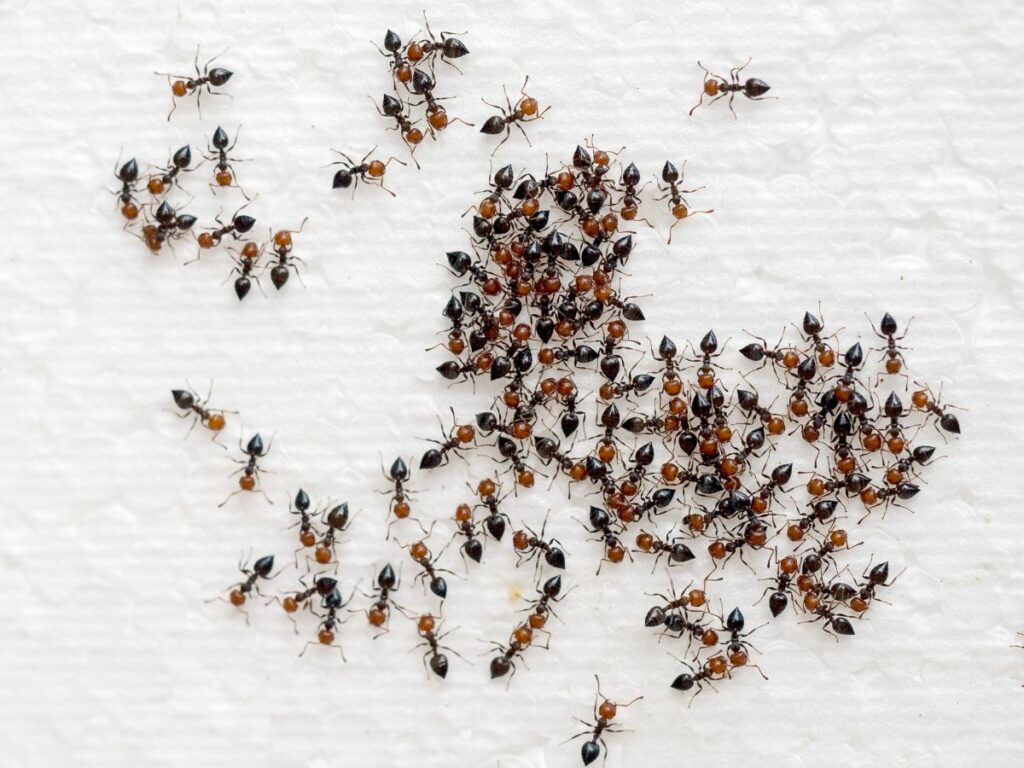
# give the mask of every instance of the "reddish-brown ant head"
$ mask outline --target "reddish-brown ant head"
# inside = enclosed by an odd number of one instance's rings
[[[187,94],[188,88],[186,81],[182,80],[175,80],[171,86],[172,92],[175,97],[183,97]]]
[[[436,625],[436,621],[432,615],[427,614],[422,616],[418,619],[417,626],[418,632],[421,634],[426,634],[434,631]]]

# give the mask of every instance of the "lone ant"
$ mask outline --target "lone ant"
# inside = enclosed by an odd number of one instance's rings
[[[271,273],[271,281],[277,291],[287,283],[289,276],[289,270],[294,270],[298,278],[302,282],[299,270],[295,262],[304,262],[301,258],[292,254],[293,241],[292,236],[301,232],[308,218],[303,219],[298,230],[279,230],[273,234],[273,249],[276,262],[273,266],[267,265]]]
[[[607,733],[625,732],[625,730],[612,722],[616,716],[619,708],[625,708],[642,699],[641,695],[623,704],[618,704],[607,698],[601,693],[599,676],[595,675],[597,683],[597,692],[594,704],[594,722],[589,723],[576,717],[578,722],[585,726],[588,730],[575,735],[563,743],[567,743],[581,737],[589,736],[589,740],[584,743],[581,748],[581,757],[584,765],[588,765],[596,760],[600,756],[602,746],[607,754],[607,747],[602,734]]]
[[[729,80],[712,73],[698,60],[698,66],[706,73],[702,92],[698,103],[689,112],[690,117],[702,104],[705,96],[711,97],[709,105],[722,98],[729,96],[728,106],[736,119],[737,116],[732,104],[736,93],[741,93],[751,100],[761,100],[775,98],[763,96],[771,88],[768,84],[758,78],[749,78],[743,83],[739,83],[739,73],[749,64],[750,58],[746,63],[740,67],[731,69]]]
[[[172,108],[167,117],[168,122],[177,106],[177,99],[183,98],[192,93],[196,93],[196,103],[201,117],[201,94],[204,87],[212,95],[230,95],[214,91],[212,87],[221,87],[232,77],[233,72],[227,69],[219,67],[210,69],[209,65],[223,54],[226,50],[208,60],[201,73],[198,66],[199,48],[197,48],[194,64],[196,73],[195,77],[156,72],[157,75],[166,76],[172,92]]]
[[[234,474],[242,473],[239,479],[239,490],[234,491],[218,506],[222,507],[234,496],[243,492],[252,492],[256,489],[260,471],[258,464],[258,459],[265,457],[270,451],[271,444],[267,444],[265,449],[262,436],[256,432],[243,449],[240,441],[239,446],[243,453],[249,457],[245,460],[234,459],[234,461],[245,466]],[[260,492],[269,503],[274,503],[261,488]]]
[[[725,620],[724,630],[729,633],[726,652],[729,662],[732,668],[744,666],[750,666],[757,670],[766,681],[768,678],[759,666],[749,663],[749,653],[747,649],[752,647],[749,642],[744,639],[761,627],[756,627],[744,633],[745,619],[739,608],[735,607]]]
[[[442,679],[446,678],[449,667],[448,657],[441,650],[447,650],[462,658],[460,654],[450,647],[441,645],[440,641],[446,636],[455,630],[453,629],[438,635],[439,623],[431,614],[424,614],[417,619],[417,633],[425,641],[414,647],[417,648],[427,646],[427,650],[424,654],[423,659],[424,667],[428,665],[427,659],[429,656],[429,669]]]
[[[871,350],[875,351],[884,351],[886,355],[885,370],[886,374],[899,374],[906,363],[905,359],[901,351],[908,348],[897,343],[907,336],[912,319],[908,322],[903,334],[899,336],[894,335],[898,332],[897,321],[887,311],[883,316],[877,329],[872,325],[873,332],[887,344],[882,350]]]
[[[140,210],[135,196],[137,192],[135,185],[138,179],[138,166],[136,161],[133,157],[119,167],[115,166],[115,176],[121,183],[121,189],[113,192],[120,202],[122,216],[129,221],[133,221],[138,217]]]
[[[671,243],[673,229],[680,222],[690,216],[698,214],[708,214],[713,213],[713,209],[701,211],[691,211],[683,195],[700,191],[703,187],[692,189],[680,189],[680,185],[685,169],[685,162],[683,166],[683,173],[670,162],[666,161],[661,173],[662,180],[667,186],[658,185],[658,189],[666,194],[658,198],[657,201],[669,199],[670,211],[675,221],[669,228],[668,244]]]
[[[520,93],[521,97],[513,108],[507,90],[503,85],[507,107],[507,111],[497,105],[484,101],[486,105],[499,110],[501,114],[493,116],[487,119],[481,128],[481,132],[490,135],[496,135],[504,132],[505,136],[492,153],[492,157],[510,136],[513,124],[523,134],[528,144],[532,145],[521,123],[534,121],[542,118],[551,107],[546,107],[543,111],[539,111],[539,106],[536,99],[527,95],[525,89],[530,76],[526,76]]]
[[[184,145],[174,152],[167,167],[159,173],[150,176],[147,183],[147,188],[150,193],[157,197],[162,195],[172,186],[177,183],[178,175],[183,171],[188,171],[192,160],[190,145]]]
[[[565,569],[565,553],[558,539],[545,540],[547,517],[546,515],[539,536],[525,524],[523,528],[514,532],[512,540],[517,556],[517,566],[532,560],[536,560],[535,571],[539,567],[541,554],[546,563],[550,566],[557,569]]]
[[[943,406],[938,403],[941,396],[941,387],[937,398],[933,395],[929,387],[925,387],[912,392],[911,399],[914,407],[928,412],[930,416],[936,417],[939,425],[943,430],[955,434],[960,434],[961,430],[957,417],[945,410],[954,406]]]
[[[208,151],[203,156],[210,161],[215,161],[214,176],[214,183],[208,184],[215,193],[217,187],[223,188],[234,187],[238,189],[248,201],[248,196],[240,186],[234,182],[234,172],[228,152],[234,149],[238,139],[238,132],[236,132],[235,141],[231,142],[229,136],[219,125],[212,136]]]
[[[404,484],[410,479],[410,472],[402,457],[397,457],[388,470],[382,470],[386,479],[393,484],[393,490],[379,492],[385,494],[390,494],[392,497],[389,503],[389,512],[395,517],[389,521],[385,538],[390,538],[391,526],[398,520],[402,520],[410,517],[411,509],[407,499],[408,492]]]
[[[255,560],[251,571],[244,562],[239,564],[239,570],[247,577],[230,591],[227,601],[238,610],[245,613],[247,624],[249,620],[249,616],[242,608],[251,593],[261,594],[257,583],[259,579],[270,579],[274,563],[274,555],[267,555]],[[212,600],[225,600],[221,596]]]
[[[200,423],[212,432],[211,440],[216,442],[219,434],[226,424],[225,411],[206,409],[212,390],[212,382],[210,390],[207,394],[206,398],[201,400],[197,394],[190,389],[186,390],[172,390],[172,396],[176,405],[185,412],[178,415],[182,418],[193,417],[193,421],[186,435],[186,439],[196,425]]]
[[[296,554],[304,548],[312,547],[316,544],[317,532],[313,524],[312,516],[309,512],[311,501],[307,493],[300,488],[295,497],[294,502],[290,505],[289,514],[298,516],[299,520],[295,525],[299,527],[298,537],[302,547],[296,550]]]
[[[346,189],[352,186],[353,196],[360,180],[366,183],[375,182],[382,189],[394,197],[395,193],[385,187],[383,181],[383,177],[389,164],[393,161],[403,165],[407,164],[391,156],[386,162],[375,159],[367,162],[367,158],[376,150],[375,146],[356,164],[346,153],[335,150],[331,150],[342,157],[345,161],[336,161],[328,165],[348,165],[335,173],[332,183],[332,189]]]

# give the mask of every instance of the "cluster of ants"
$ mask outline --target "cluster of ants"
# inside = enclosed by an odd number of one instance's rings
[[[738,350],[740,359],[756,364],[733,391],[721,380],[723,345],[711,329],[694,346],[663,337],[647,356],[629,326],[646,319],[635,299],[621,294],[622,270],[634,252],[634,238],[619,228],[641,220],[641,177],[636,165],[618,163],[614,153],[578,146],[569,162],[540,176],[501,167],[474,211],[472,250],[448,252],[448,266],[463,281],[441,311],[449,324],[445,346],[452,357],[436,368],[449,381],[489,381],[499,389],[490,409],[456,423],[421,458],[420,469],[431,470],[479,451],[499,462],[517,494],[534,487],[538,476],[565,479],[571,491],[596,496],[584,525],[603,552],[596,571],[636,556],[691,570],[703,548],[712,563],[700,586],[665,595],[644,616],[644,624],[687,644],[686,669],[671,680],[673,689],[698,692],[753,665],[746,618],[738,606],[725,617],[714,612],[706,590],[736,560],[769,583],[763,595],[774,618],[792,605],[836,639],[852,634],[882,589],[892,586],[888,562],[869,563],[860,578],[839,561],[855,546],[840,521],[856,503],[858,520],[902,506],[920,491],[917,479],[936,451],[919,437],[930,424],[943,436],[961,431],[957,415],[924,385],[906,395],[904,330],[888,312],[873,330],[880,342],[875,357],[858,342],[843,347],[817,315],[806,312],[793,337],[773,345],[756,337]],[[501,540],[506,517],[493,493],[501,479],[482,481],[479,490],[487,514],[477,521],[466,504],[456,513],[467,556],[479,561],[478,537]],[[692,216],[677,166],[665,163],[658,188],[676,224]],[[794,460],[772,456],[801,441],[817,455],[801,502],[793,500]],[[561,544],[527,530],[512,538],[515,551],[538,557],[556,553],[560,568],[566,560]],[[529,645],[528,627],[517,627],[491,669],[496,676]],[[599,756],[598,739],[611,720],[596,712],[591,737],[581,752],[585,764]],[[597,400],[592,410],[580,406],[590,396]],[[759,376],[767,382],[760,392],[752,382]]]
[[[135,158],[115,166],[115,176],[121,188],[114,191],[125,223],[125,229],[140,238],[152,253],[160,253],[165,245],[173,250],[176,243],[189,238],[197,247],[196,256],[187,263],[199,260],[203,253],[232,241],[235,247],[227,249],[235,264],[227,279],[235,275],[234,290],[239,301],[248,295],[254,281],[259,285],[258,265],[262,264],[262,271],[270,271],[271,282],[278,291],[288,282],[291,271],[298,273],[297,263],[302,260],[292,252],[292,235],[302,230],[279,230],[271,233],[266,243],[243,239],[256,226],[256,219],[242,212],[251,199],[237,182],[233,165],[242,159],[231,155],[238,141],[237,131],[233,141],[225,130],[218,126],[208,141],[201,161],[194,163],[191,145],[185,145],[173,152],[165,166],[153,166],[143,175]],[[184,205],[171,202],[170,197],[175,190],[182,190],[182,179],[201,167],[205,161],[211,164],[212,178],[207,185],[214,194],[229,189],[236,190],[247,200],[226,223],[218,216],[214,224],[196,233],[197,216],[184,212]],[[198,106],[204,91],[217,95],[213,88],[223,86],[232,78],[234,72],[221,67],[209,68],[216,56],[200,71],[197,50],[194,75],[166,75],[172,94],[172,106],[168,120],[174,112],[180,99],[194,96]],[[272,249],[270,259],[263,259],[268,246]]]
[[[847,553],[856,547],[842,521],[856,504],[856,520],[902,506],[920,492],[918,477],[937,450],[918,438],[932,424],[942,436],[960,433],[959,418],[926,385],[909,390],[901,327],[887,312],[874,329],[881,347],[843,346],[818,315],[807,312],[787,340],[786,331],[774,346],[756,336],[737,353],[755,367],[740,374],[744,383],[731,389],[723,380],[725,344],[709,329],[694,346],[663,337],[648,356],[630,326],[646,319],[635,297],[623,295],[621,283],[636,243],[630,225],[651,223],[640,214],[646,185],[637,166],[592,145],[577,147],[569,161],[538,176],[505,166],[493,173],[472,217],[472,245],[446,254],[451,272],[463,281],[444,306],[448,359],[436,367],[452,383],[489,381],[497,393],[490,408],[452,424],[419,461],[419,470],[434,473],[452,460],[481,455],[500,464],[473,486],[474,499],[455,506],[449,542],[435,552],[429,544],[437,519],[427,528],[412,514],[409,465],[399,457],[384,472],[388,488],[387,539],[395,526],[419,525],[415,540],[401,546],[416,566],[416,579],[441,602],[436,612],[410,611],[395,601],[401,582],[391,561],[376,573],[373,589],[358,608],[341,592],[336,547],[352,521],[347,503],[316,506],[302,489],[288,505],[297,533],[297,582],[270,598],[293,620],[303,611],[316,617],[315,635],[305,646],[333,647],[345,660],[338,634],[349,613],[363,614],[372,631],[387,632],[394,613],[413,622],[428,673],[446,679],[453,649],[443,643],[443,603],[450,590],[441,558],[454,542],[468,569],[483,562],[486,547],[509,541],[520,565],[532,565],[537,588],[505,640],[492,643],[489,676],[511,682],[529,647],[548,647],[555,604],[565,598],[566,549],[559,540],[511,518],[509,496],[531,491],[541,476],[592,498],[584,527],[601,548],[596,571],[638,558],[691,574],[689,586],[663,594],[637,621],[686,647],[670,688],[695,695],[751,667],[759,671],[744,610],[714,612],[709,588],[739,562],[768,584],[761,596],[773,618],[793,607],[836,639],[855,634],[854,625],[895,581],[886,562],[869,561],[858,578]],[[394,122],[411,154],[425,136],[411,110],[421,106],[432,138],[453,122],[435,94],[437,62],[452,65],[469,51],[454,33],[433,34],[427,24],[427,38],[404,43],[389,29],[381,51],[389,60],[396,95],[384,95],[378,111]],[[188,146],[146,181],[152,201],[139,204],[138,169],[133,159],[117,170],[123,216],[131,223],[148,207],[158,207],[141,234],[153,251],[191,231],[196,218],[177,212],[162,197],[192,165]],[[617,731],[617,704],[602,693],[599,680],[592,722],[586,722],[581,757],[586,766],[608,751],[603,736]],[[700,211],[690,208],[681,167],[666,161],[654,183],[672,221],[667,233]],[[740,83],[741,66],[721,78],[701,66],[705,74],[701,100],[763,99],[770,86],[754,77]],[[238,486],[220,506],[238,494],[262,493],[259,470],[271,447],[258,433],[239,445]],[[228,589],[227,601],[242,611],[275,574],[273,554],[239,566],[244,578]],[[219,437],[231,412],[212,408],[190,388],[171,392],[181,414]],[[521,98],[484,122],[481,132],[498,136],[544,115],[523,85]],[[346,155],[332,186],[353,189],[361,181],[382,184],[389,161],[369,160],[372,150],[357,164]],[[230,71],[197,67],[195,77],[169,78],[175,100],[228,82]],[[218,128],[209,147],[217,187],[234,186],[228,136]],[[256,222],[239,212],[227,224],[196,236],[201,250],[247,233]],[[281,288],[294,265],[289,230],[274,234],[274,285]],[[794,487],[794,457],[775,453],[801,442],[815,451],[814,467],[802,491]],[[238,257],[236,292],[243,299],[263,247],[246,241]],[[694,573],[705,551],[711,571]]]

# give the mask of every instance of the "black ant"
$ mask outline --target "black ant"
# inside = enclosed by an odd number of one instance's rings
[[[309,512],[311,501],[308,495],[303,489],[299,489],[289,510],[290,514],[298,516],[299,520],[296,524],[299,528],[298,537],[302,547],[296,550],[296,554],[304,548],[313,547],[316,543],[318,534],[313,524],[312,516]]]
[[[638,209],[641,201],[637,187],[641,180],[640,171],[634,163],[630,163],[622,172],[621,179],[624,194],[620,204],[619,214],[621,218],[627,221],[639,220],[651,225],[646,219],[637,219]]]
[[[794,581],[800,565],[796,557],[789,555],[778,560],[778,575],[771,580],[774,584],[766,588],[761,599],[770,593],[769,600],[769,608],[774,618],[778,616],[788,607],[790,596],[796,597]]]
[[[408,85],[413,75],[413,69],[410,63],[400,52],[402,48],[402,40],[396,33],[389,29],[386,33],[384,40],[384,49],[377,48],[381,54],[392,59],[390,64],[393,77],[398,81]]]
[[[151,175],[147,183],[147,189],[153,195],[158,197],[166,192],[168,188],[177,183],[179,172],[191,170],[187,167],[191,164],[191,150],[189,145],[184,145],[174,152],[166,169],[155,175]]]
[[[512,470],[515,474],[517,486],[528,488],[533,487],[535,480],[534,472],[526,466],[515,442],[510,438],[500,434],[497,444],[498,451],[503,460],[509,461]]]
[[[739,351],[742,356],[753,362],[758,362],[762,364],[753,371],[759,370],[770,362],[773,366],[773,370],[778,378],[778,366],[787,371],[796,368],[800,362],[800,355],[790,347],[782,347],[782,337],[774,348],[769,348],[768,342],[762,338],[745,331],[749,335],[753,336],[757,341],[742,347]]]
[[[435,568],[436,558],[432,558],[430,551],[424,541],[419,541],[410,545],[406,545],[402,548],[408,548],[412,559],[422,568],[422,572],[416,576],[416,580],[428,580],[430,591],[443,600],[447,595],[447,582],[439,573],[452,573],[448,570]]]
[[[239,569],[247,578],[230,591],[228,601],[237,609],[245,613],[242,608],[251,593],[261,594],[257,583],[259,579],[270,579],[274,563],[274,555],[265,555],[254,562],[251,572],[244,563],[239,563]],[[246,612],[246,619],[248,624],[249,618]],[[215,600],[225,600],[219,597]]]
[[[757,391],[739,389],[736,392],[738,405],[746,414],[757,417],[772,436],[778,436],[785,432],[785,421],[780,417],[772,413],[770,409],[760,405]]]
[[[589,736],[589,740],[584,743],[581,748],[581,756],[584,765],[588,765],[596,760],[600,756],[602,746],[607,754],[607,746],[602,735],[604,733],[624,732],[626,730],[612,723],[617,713],[618,709],[627,707],[644,698],[639,696],[623,704],[617,704],[606,697],[601,693],[599,677],[595,675],[597,683],[597,693],[594,705],[594,723],[589,723],[578,718],[577,721],[589,729],[573,736],[566,743],[580,737]]]
[[[703,691],[703,683],[709,683],[725,679],[729,674],[728,666],[724,658],[720,656],[715,656],[707,661],[696,674],[690,665],[684,662],[688,672],[681,673],[672,681],[671,686],[674,690],[688,691],[696,687],[697,691],[691,699],[691,705],[693,699]]]
[[[338,584],[337,579],[326,576],[319,576],[314,579],[314,585],[295,592],[281,599],[277,597],[273,598],[270,602],[279,602],[291,621],[295,624],[294,619],[290,616],[304,606],[312,610],[310,600],[315,595],[325,599],[333,594],[336,590]],[[300,582],[305,586],[305,582],[300,578]],[[298,631],[296,624],[295,629],[296,635]]]
[[[235,141],[231,142],[229,136],[219,125],[212,136],[208,151],[204,156],[207,160],[216,161],[214,175],[215,186],[212,182],[209,187],[215,192],[217,187],[224,188],[235,186],[248,201],[248,196],[240,186],[234,183],[234,172],[228,152],[234,149],[238,139],[238,132],[236,132]]]
[[[301,275],[295,262],[304,263],[302,259],[291,252],[293,244],[292,235],[301,232],[308,218],[304,218],[298,230],[278,230],[273,237],[273,249],[276,262],[270,269],[271,275],[271,281],[278,291],[287,283],[289,276],[289,270],[294,270],[301,284]]]
[[[318,627],[317,642],[308,641],[298,656],[303,656],[310,645],[318,644],[338,649],[343,662],[347,662],[341,644],[335,645],[337,627],[343,622],[337,618],[338,611],[344,608],[350,602],[351,598],[347,601],[343,600],[339,590],[336,588],[322,600],[322,607],[328,610]]]
[[[342,503],[329,509],[324,515],[322,521],[326,526],[326,531],[314,550],[314,560],[320,565],[328,565],[336,561],[334,548],[338,534],[346,530],[350,521],[348,503]]]
[[[812,350],[816,353],[818,362],[823,368],[828,368],[835,364],[836,357],[835,352],[825,341],[821,335],[824,327],[822,320],[806,310],[802,322],[802,331],[811,343]]]
[[[420,469],[432,469],[442,466],[447,463],[449,452],[458,455],[458,451],[463,449],[475,440],[476,431],[472,425],[459,425],[455,424],[443,441],[434,441],[441,447],[428,449],[423,455],[419,464]]]
[[[691,549],[679,537],[662,540],[656,535],[642,530],[636,538],[636,543],[639,550],[643,552],[655,555],[653,571],[663,556],[667,555],[669,565],[678,565],[693,560],[695,556]]]
[[[521,92],[521,97],[513,108],[507,90],[503,87],[508,111],[503,110],[500,106],[484,101],[486,105],[499,110],[501,114],[493,116],[487,119],[481,128],[481,132],[490,135],[496,135],[504,132],[505,136],[492,153],[492,157],[504,142],[508,140],[513,125],[519,129],[526,139],[529,145],[533,146],[521,124],[541,119],[550,107],[538,112],[539,106],[536,99],[527,95],[525,91],[529,76],[526,76]]]
[[[451,60],[463,57],[470,52],[462,41],[453,36],[462,33],[440,32],[440,42],[435,38],[430,28],[429,22],[424,13],[424,19],[429,40],[412,41],[406,45],[405,53],[410,62],[416,63],[425,60],[432,64],[432,59],[439,55],[442,60],[461,73],[457,66],[453,65]]]
[[[745,619],[738,606],[728,616],[723,627],[729,634],[726,651],[729,662],[732,668],[744,666],[751,666],[757,670],[766,681],[768,678],[760,667],[749,663],[749,652],[747,648],[752,648],[749,642],[743,639],[762,627],[756,627],[744,633]]]
[[[699,60],[697,65],[705,72],[705,78],[702,93],[698,102],[689,112],[691,116],[696,109],[702,105],[705,96],[711,97],[709,105],[722,98],[729,96],[729,107],[735,118],[736,114],[733,108],[733,100],[737,92],[741,93],[751,100],[760,100],[774,98],[763,96],[771,88],[768,84],[758,78],[749,78],[743,83],[739,83],[739,73],[750,63],[750,58],[743,66],[731,69],[729,80],[710,72]]]
[[[767,535],[764,525],[759,521],[752,521],[745,525],[742,536],[730,539],[717,539],[708,546],[708,550],[714,562],[713,570],[718,570],[720,561],[723,567],[734,555],[738,555],[740,560],[754,573],[754,569],[746,561],[743,556],[744,547],[749,546],[753,549],[758,549],[766,543]]]
[[[612,521],[611,515],[601,507],[591,506],[589,512],[589,520],[592,533],[598,533],[604,545],[604,554],[596,572],[598,575],[604,562],[610,562],[614,564],[621,563],[628,552],[621,544],[617,536],[611,527]]]
[[[250,492],[255,491],[260,472],[257,460],[264,457],[269,453],[272,442],[264,448],[263,438],[257,432],[243,449],[241,443],[238,443],[244,454],[248,456],[248,460],[233,460],[237,463],[246,465],[235,474],[241,473],[239,480],[239,489],[230,494],[218,507],[223,507],[233,496],[243,492]],[[274,503],[261,488],[260,492],[269,503]]]
[[[883,351],[886,353],[885,370],[886,374],[899,374],[906,362],[901,350],[908,349],[897,343],[906,337],[913,318],[908,322],[903,334],[899,336],[894,335],[898,332],[897,321],[887,311],[883,316],[877,329],[872,325],[872,329],[877,336],[887,343]]]
[[[660,176],[667,186],[663,187],[659,185],[658,190],[666,193],[657,199],[658,201],[668,199],[670,203],[670,211],[675,221],[669,228],[668,243],[671,243],[672,231],[677,224],[691,215],[713,213],[713,209],[701,211],[691,211],[683,195],[699,191],[704,187],[689,190],[680,188],[680,183],[684,175],[671,162],[666,161]],[[685,162],[682,168],[685,172]]]
[[[550,566],[557,569],[565,569],[565,553],[559,540],[553,538],[549,540],[545,539],[547,517],[545,517],[539,536],[525,524],[523,528],[514,532],[512,541],[517,557],[517,566],[536,559],[536,567],[539,567],[541,554],[544,561]]]
[[[232,236],[235,240],[239,240],[239,235],[248,233],[256,223],[256,219],[250,216],[236,212],[228,223],[224,224],[218,216],[214,219],[220,226],[216,229],[200,233],[197,237],[197,241],[201,250],[207,250],[219,245],[223,238],[228,235]]]
[[[557,575],[547,579],[536,591],[540,596],[527,610],[531,611],[527,621],[532,630],[543,630],[546,623],[548,614],[556,615],[550,603],[561,601],[568,593],[560,596],[562,585],[561,576]]]
[[[197,97],[197,106],[201,117],[201,95],[203,86],[212,95],[230,95],[213,91],[212,86],[221,87],[234,75],[232,71],[220,67],[209,69],[209,65],[226,51],[218,54],[206,62],[201,73],[198,64],[199,49],[197,49],[194,65],[196,72],[196,77],[156,72],[157,75],[166,76],[172,92],[172,108],[167,117],[168,122],[176,108],[178,98],[182,98],[191,93],[195,93]]]
[[[482,507],[487,508],[488,514],[482,521],[483,527],[495,540],[500,542],[505,532],[507,523],[511,522],[507,514],[501,512],[499,505],[501,500],[496,496],[497,486],[494,480],[484,479],[477,485]]]
[[[413,92],[423,97],[423,102],[418,102],[416,106],[423,104],[427,105],[426,113],[428,128],[432,136],[436,141],[436,133],[446,129],[451,123],[459,122],[472,127],[473,124],[459,118],[450,119],[444,107],[438,103],[440,99],[433,94],[435,83],[431,76],[420,70],[416,70],[413,75],[412,82],[412,88]]]
[[[387,563],[377,575],[376,580],[379,591],[375,597],[375,601],[366,612],[367,619],[370,625],[387,633],[386,625],[390,614],[391,606],[404,613],[404,609],[395,602],[391,594],[399,588],[399,581],[391,565]]]
[[[253,271],[263,251],[263,247],[259,246],[254,242],[249,241],[244,244],[236,259],[236,265],[229,274],[228,279],[233,275],[238,275],[234,282],[234,290],[239,301],[243,300],[250,292],[253,279],[259,286],[259,278]]]
[[[889,569],[888,562],[882,562],[870,568],[863,576],[865,582],[854,597],[850,601],[850,608],[859,614],[863,614],[868,608],[871,602],[876,599],[875,590],[879,587],[891,587],[899,577],[898,575],[888,582]]]
[[[331,150],[343,157],[345,161],[337,161],[328,165],[344,165],[347,161],[347,166],[337,171],[333,177],[332,188],[336,189],[353,187],[353,197],[359,181],[367,183],[374,182],[391,195],[395,197],[395,193],[384,186],[383,179],[387,166],[393,161],[403,165],[407,164],[391,156],[386,162],[375,159],[367,162],[367,158],[376,150],[375,146],[361,159],[359,163],[355,163],[346,153],[335,150]]]
[[[819,621],[823,621],[823,630],[834,637],[838,643],[838,635],[851,636],[855,634],[854,628],[848,618],[836,613],[831,606],[823,604],[819,604],[811,611],[815,617],[806,621],[813,623]]]
[[[415,147],[423,141],[423,132],[410,121],[402,101],[385,93],[382,98],[382,102],[380,107],[375,106],[381,116],[393,118],[396,122],[396,129],[400,131],[403,140],[409,148],[417,167],[420,167],[414,156]]]
[[[186,437],[191,433],[196,424],[200,423],[214,434],[210,438],[216,443],[219,434],[226,424],[225,411],[206,409],[212,390],[212,385],[205,399],[200,400],[199,396],[192,390],[172,390],[172,396],[177,406],[186,413],[179,414],[181,418],[186,418],[191,415],[193,420]]]
[[[130,222],[138,217],[140,210],[135,197],[137,191],[135,186],[138,179],[138,166],[136,161],[133,157],[118,168],[115,165],[115,176],[121,183],[121,189],[114,192],[121,204],[121,215]]]
[[[440,640],[455,630],[450,630],[442,634],[437,634],[438,623],[432,615],[426,614],[419,617],[417,621],[417,631],[424,641],[415,647],[429,646],[423,658],[424,666],[428,664],[427,660],[429,656],[429,669],[444,680],[448,672],[449,665],[447,656],[439,651],[443,649],[451,652],[461,657],[453,648],[440,645]]]
[[[939,403],[939,398],[934,397],[927,386],[912,393],[911,400],[915,408],[926,411],[932,416],[937,417],[939,426],[945,431],[955,434],[960,434],[961,429],[957,417],[945,410],[953,406],[942,407]],[[939,394],[941,398],[941,387]]]
[[[389,521],[387,528],[386,538],[390,538],[390,530],[395,521],[409,518],[411,511],[407,498],[409,492],[404,485],[410,478],[410,471],[402,458],[398,456],[387,471],[383,471],[386,479],[393,484],[393,490],[380,492],[392,496],[389,506],[389,511],[395,518]]]
[[[160,251],[164,242],[172,242],[181,237],[192,228],[196,221],[196,217],[189,214],[179,214],[166,200],[157,209],[154,215],[156,223],[146,224],[142,230],[142,238],[150,250],[155,253]]]
[[[483,553],[483,544],[482,539],[478,537],[474,521],[472,508],[467,504],[459,504],[455,512],[455,519],[458,529],[455,535],[461,535],[465,537],[465,541],[460,546],[460,552],[475,562],[480,564]]]

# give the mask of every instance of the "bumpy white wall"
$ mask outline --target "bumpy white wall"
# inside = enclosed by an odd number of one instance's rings
[[[1021,10],[1015,2],[706,3],[437,3],[429,9],[437,29],[469,30],[462,78],[443,68],[439,92],[458,96],[449,111],[478,122],[488,115],[481,103],[530,74],[531,93],[553,109],[532,131],[533,149],[514,136],[496,159],[537,169],[591,135],[652,173],[670,156],[705,190],[692,199],[717,210],[680,228],[671,248],[656,231],[641,231],[627,292],[646,295],[647,333],[694,339],[712,326],[734,351],[745,327],[769,337],[821,301],[827,321],[851,339],[885,309],[913,321],[911,373],[945,385],[949,401],[968,406],[963,438],[941,452],[914,509],[864,524],[855,567],[873,551],[906,572],[851,641],[840,644],[789,617],[754,635],[769,682],[750,672],[698,698],[691,708],[667,687],[678,666],[641,623],[648,591],[666,586],[641,563],[592,577],[597,552],[571,517],[584,515],[583,502],[537,491],[514,502],[513,513],[537,524],[550,508],[552,530],[568,545],[574,592],[565,603],[548,652],[534,651],[508,690],[487,680],[483,639],[503,639],[512,624],[512,594],[531,585],[504,548],[492,547],[467,582],[453,580],[447,614],[452,643],[473,665],[454,659],[448,681],[427,680],[405,623],[374,642],[359,619],[342,630],[349,664],[317,649],[296,659],[301,643],[278,611],[256,610],[251,628],[226,605],[202,602],[234,579],[239,550],[290,552],[285,502],[300,483],[316,498],[345,498],[359,514],[343,551],[345,588],[400,552],[383,540],[380,460],[421,452],[450,403],[471,414],[488,396],[445,386],[434,373],[441,307],[452,282],[439,265],[446,250],[468,244],[460,216],[486,182],[492,141],[459,127],[419,152],[423,172],[388,172],[397,199],[367,188],[354,199],[329,192],[331,146],[352,153],[401,150],[367,100],[389,87],[384,62],[371,45],[390,25],[406,37],[417,27],[421,3],[33,3],[11,0],[0,6],[2,236],[0,380],[3,608],[0,612],[0,746],[7,765],[576,766],[579,745],[558,747],[590,705],[593,672],[620,698],[647,697],[621,717],[636,732],[611,737],[609,764],[1019,765],[1024,651],[1010,648],[1024,621],[1018,488],[1021,193]],[[239,178],[260,197],[251,207],[262,228],[310,221],[297,242],[307,286],[236,302],[222,254],[183,269],[185,254],[153,256],[122,231],[107,191],[119,151],[158,163],[186,140],[198,146],[217,124],[241,129]],[[230,489],[228,455],[196,435],[184,442],[167,391],[187,378],[203,388],[213,378],[216,403],[235,410],[227,442],[237,441],[238,425],[276,435],[265,484],[276,506],[253,499],[215,506]],[[168,93],[152,71],[183,68],[199,42],[235,70],[230,99],[208,100],[201,122],[187,105],[167,124]],[[748,58],[781,99],[685,116],[699,89],[698,58],[723,70]],[[470,475],[459,465],[413,481],[420,513],[447,518]],[[723,600],[746,607],[762,589],[737,563]],[[212,201],[194,177],[195,208],[205,219],[235,203]],[[410,588],[401,600],[416,609],[431,603]],[[767,618],[765,604],[747,612],[752,625]]]

